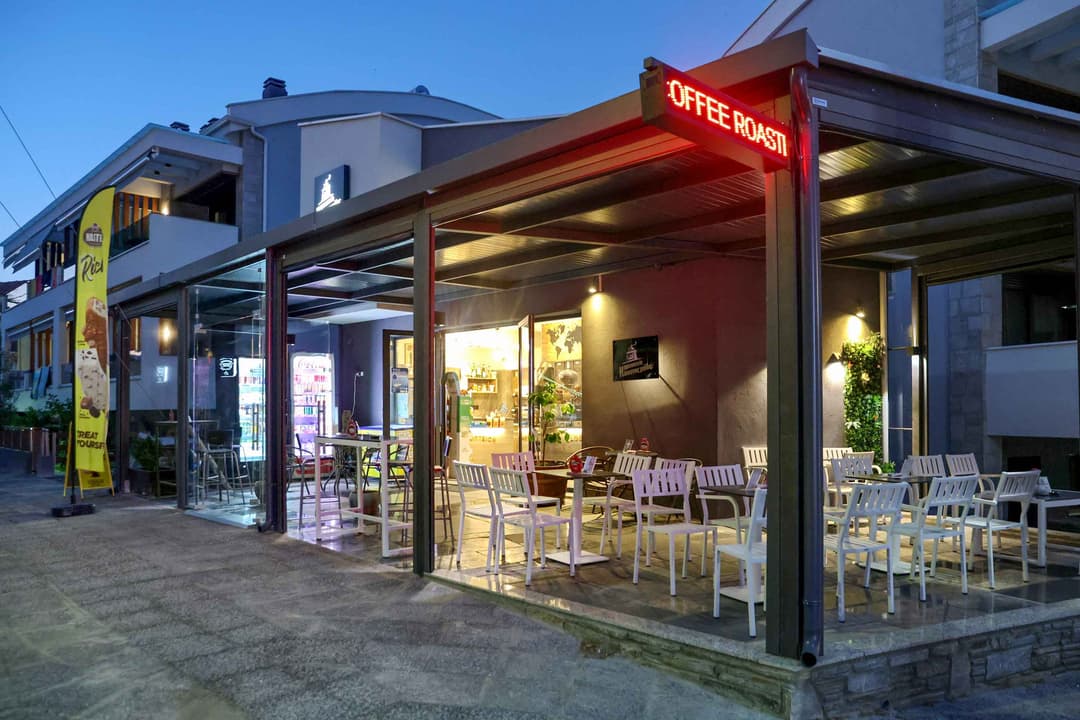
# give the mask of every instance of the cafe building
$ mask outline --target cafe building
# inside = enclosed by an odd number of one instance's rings
[[[987,585],[988,558],[977,557],[964,582],[959,551],[946,540],[922,601],[919,577],[861,570],[827,552],[844,523],[829,522],[824,448],[845,447],[844,375],[833,372],[843,345],[885,333],[884,383],[907,390],[889,399],[907,434],[884,447],[879,462],[926,454],[930,437],[927,296],[935,284],[1076,258],[1080,204],[1080,117],[1068,112],[945,83],[918,81],[846,55],[822,50],[801,30],[684,72],[647,58],[634,91],[568,116],[545,121],[371,188],[345,190],[347,162],[327,156],[302,205],[312,211],[157,279],[112,294],[113,311],[129,318],[174,308],[180,365],[173,479],[183,508],[235,495],[261,530],[291,534],[498,597],[615,652],[627,652],[779,715],[805,717],[942,696],[1016,673],[1075,666],[1079,617],[1074,560],[1032,568],[1025,584],[1014,561],[998,558],[998,587]],[[767,545],[716,575],[712,550],[705,559],[699,498],[681,526],[693,544],[663,543],[668,517],[647,521],[657,552],[634,552],[634,538],[647,524],[632,501],[618,551],[600,511],[608,497],[586,495],[586,478],[571,477],[557,513],[530,507],[505,526],[506,560],[482,514],[465,518],[463,504],[484,503],[480,486],[465,492],[471,467],[488,467],[497,453],[531,449],[537,461],[628,447],[639,457],[747,467],[743,450],[767,447],[767,489],[734,497],[739,514],[767,517]],[[255,415],[221,461],[200,425],[218,415],[224,391]],[[527,533],[540,524],[553,527],[546,567],[524,560]],[[713,594],[719,585],[759,585],[763,605]],[[906,323],[891,318],[896,297],[907,298]],[[717,545],[752,544],[724,528]],[[902,559],[914,564],[912,545],[896,543]],[[119,393],[121,448],[126,399]],[[334,122],[300,130],[332,133]]]

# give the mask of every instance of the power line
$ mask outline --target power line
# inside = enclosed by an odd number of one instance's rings
[[[4,116],[16,137],[19,141],[43,182],[55,200],[57,196],[46,179],[40,168],[6,112],[0,104],[0,111]]]
[[[16,226],[21,228],[20,223],[15,219],[13,215],[4,203],[0,200],[0,205],[15,224]]]

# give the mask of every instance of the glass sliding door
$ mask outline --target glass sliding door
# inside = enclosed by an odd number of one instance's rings
[[[265,479],[266,448],[265,347],[265,298],[264,265],[261,261],[205,281],[189,289],[191,362],[188,368],[190,417],[186,418],[189,435],[188,505],[237,525],[248,526],[263,518],[262,491]]]

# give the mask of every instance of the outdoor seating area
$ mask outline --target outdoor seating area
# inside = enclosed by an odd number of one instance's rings
[[[708,467],[648,454],[610,452],[591,476],[564,468],[536,470],[528,452],[487,465],[454,461],[448,482],[453,522],[436,533],[437,577],[540,604],[571,601],[610,621],[647,621],[735,641],[754,642],[768,622],[765,587],[768,484],[762,469],[736,465]],[[1080,596],[1076,556],[1080,539],[1070,533],[1028,527],[1026,512],[1009,521],[1008,502],[1026,508],[1052,496],[1037,496],[1038,473],[1001,473],[988,493],[989,478],[967,475],[880,474],[867,471],[866,458],[852,453],[831,459],[833,472],[845,472],[839,505],[822,508],[830,517],[825,542],[827,640],[844,644],[873,643],[880,633],[1064,601]],[[347,511],[325,515],[321,534],[309,509],[303,522],[298,518],[302,497],[296,490],[289,495],[299,523],[290,533],[333,549],[370,558],[380,553],[380,533],[375,524],[360,528]],[[579,489],[562,504],[539,505],[536,496],[536,474],[563,475]],[[1030,562],[1024,540],[1040,544],[1039,537],[1052,537],[1056,549],[1045,566]],[[582,497],[585,480],[606,484],[604,496]],[[326,496],[347,504],[347,493],[333,490],[334,476],[326,481]],[[391,552],[383,561],[409,568],[408,554]],[[930,468],[941,459],[912,458],[910,468]],[[403,524],[391,545],[405,542]]]

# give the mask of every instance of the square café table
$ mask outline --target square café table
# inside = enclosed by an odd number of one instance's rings
[[[568,543],[569,550],[547,554],[547,559],[564,564],[570,564],[571,553],[574,553],[574,565],[593,564],[610,560],[607,556],[583,550],[581,537],[583,498],[583,487],[585,479],[600,479],[608,481],[628,479],[626,475],[607,471],[597,470],[591,474],[575,473],[565,468],[558,469],[536,469],[536,474],[551,478],[566,479],[573,482],[573,498],[571,514],[571,524],[574,543]]]

